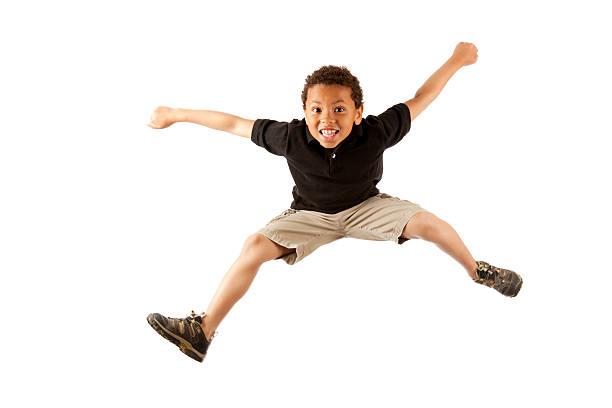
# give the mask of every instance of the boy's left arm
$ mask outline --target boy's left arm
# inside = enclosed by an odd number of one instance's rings
[[[453,54],[423,85],[416,93],[413,99],[404,102],[408,107],[410,111],[412,121],[437,97],[448,81],[461,67],[468,65],[474,64],[478,58],[476,46],[472,43],[460,42],[456,47]]]

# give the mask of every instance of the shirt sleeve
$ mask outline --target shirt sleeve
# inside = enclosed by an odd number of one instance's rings
[[[287,142],[289,131],[289,122],[280,122],[268,119],[256,119],[251,134],[251,140],[257,145],[264,148],[269,152],[276,155],[283,156],[285,155],[287,147]]]
[[[398,143],[408,132],[411,126],[411,118],[408,106],[404,103],[400,103],[391,107],[377,117],[382,124],[385,132],[384,141],[385,148],[388,148]]]

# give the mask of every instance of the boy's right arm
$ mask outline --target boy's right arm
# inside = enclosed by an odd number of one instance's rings
[[[148,126],[155,129],[160,129],[165,128],[177,122],[189,122],[202,125],[210,128],[227,132],[250,139],[253,126],[255,121],[241,118],[237,116],[221,112],[205,110],[178,109],[160,106],[152,113],[150,122]]]

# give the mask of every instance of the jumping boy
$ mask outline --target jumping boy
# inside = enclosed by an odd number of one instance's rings
[[[510,298],[516,296],[522,285],[522,278],[513,271],[502,269],[474,259],[454,229],[447,223],[418,205],[380,192],[376,187],[382,176],[384,150],[398,143],[409,130],[412,122],[439,94],[450,78],[461,68],[477,61],[477,49],[473,44],[461,42],[457,45],[451,57],[428,79],[411,100],[394,105],[378,116],[370,115],[363,119],[362,91],[358,80],[344,67],[324,66],[307,76],[302,95],[305,119],[282,122],[265,119],[249,120],[221,112],[158,107],[152,114],[149,126],[155,129],[165,128],[176,122],[191,122],[248,138],[271,153],[285,157],[294,180],[293,201],[290,208],[268,222],[266,226],[246,239],[241,253],[222,280],[205,313],[184,318],[169,318],[154,312],[147,317],[148,322],[160,335],[180,347],[181,351],[196,360],[202,362],[218,326],[233,306],[246,292],[262,264],[271,260],[282,259],[289,265],[296,263],[323,245],[345,237],[402,243],[411,239],[422,239],[433,243],[460,263],[475,282],[491,287]]]

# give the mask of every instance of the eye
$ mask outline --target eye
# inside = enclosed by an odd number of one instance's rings
[[[338,107],[334,109],[339,110],[341,111],[339,112],[344,112],[345,110],[345,108],[343,107]],[[319,109],[321,108],[316,107],[312,108],[313,113],[314,112],[317,112],[321,110]]]

